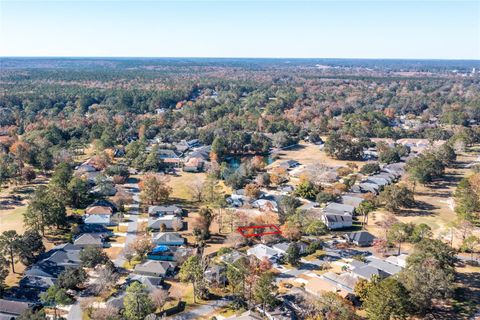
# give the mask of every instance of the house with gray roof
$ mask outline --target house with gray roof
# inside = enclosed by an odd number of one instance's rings
[[[90,246],[101,248],[104,246],[104,239],[101,235],[97,234],[94,234],[86,233],[81,235],[74,240],[74,245],[83,248]]]
[[[373,256],[370,256],[366,258],[368,262],[368,265],[376,268],[380,270],[388,275],[393,275],[399,273],[403,268],[400,266],[391,263]]]
[[[369,182],[363,182],[358,184],[359,187],[361,192],[370,192],[375,194],[379,194],[378,193],[380,189],[379,185]]]
[[[342,204],[353,206],[356,209],[365,199],[363,198],[359,195],[355,193],[346,193],[341,196],[341,200]]]
[[[357,267],[350,271],[352,274],[358,277],[367,280],[371,280],[372,276],[376,276],[382,278],[386,277],[389,275],[384,272],[368,264],[363,266]]]
[[[176,215],[181,216],[183,212],[183,210],[179,207],[175,205],[169,205],[167,206],[151,206],[148,208],[148,212],[149,216],[159,216],[172,215]]]
[[[373,235],[366,231],[360,231],[356,232],[353,232],[345,234],[345,239],[349,242],[354,244],[358,246],[370,246],[373,242],[375,238]]]
[[[154,235],[153,236],[153,242],[155,245],[176,246],[181,246],[185,244],[185,238],[182,237],[179,233],[173,232],[161,232]]]
[[[164,215],[166,216],[156,217],[149,217],[148,222],[148,228],[155,230],[160,230],[162,226],[163,225],[164,225],[166,229],[170,230],[173,229],[174,222],[177,221],[182,221],[182,219],[174,215]]]
[[[134,269],[134,273],[138,275],[148,276],[155,277],[165,277],[173,272],[175,268],[175,264],[171,262],[165,261],[147,260],[146,262],[136,265]]]
[[[355,207],[351,205],[333,202],[331,202],[324,208],[324,212],[327,213],[333,214],[348,215],[353,216],[355,212]]]
[[[20,301],[5,299],[0,299],[0,320],[11,320],[15,319],[30,308],[33,306],[29,303]]]

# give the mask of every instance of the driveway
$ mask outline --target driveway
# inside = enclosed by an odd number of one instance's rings
[[[209,302],[194,309],[184,312],[177,316],[175,316],[171,319],[178,320],[185,320],[198,319],[206,316],[213,313],[217,310],[227,305],[228,305],[229,301],[227,299],[224,299],[220,300],[214,300]]]
[[[126,183],[125,187],[133,196],[133,201],[128,210],[129,220],[127,227],[127,230],[125,242],[125,247],[136,239],[137,235],[140,201],[140,194],[139,187],[137,183]],[[114,263],[117,267],[122,268],[126,260],[122,251],[119,255],[114,261]]]

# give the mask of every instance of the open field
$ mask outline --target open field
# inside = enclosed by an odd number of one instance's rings
[[[450,224],[458,218],[454,210],[454,202],[452,196],[459,181],[470,173],[470,169],[464,167],[476,159],[479,155],[472,153],[466,153],[458,156],[456,163],[453,167],[446,170],[445,177],[428,186],[417,185],[415,191],[415,198],[416,204],[414,208],[403,209],[400,213],[394,216],[401,222],[418,224],[425,223],[431,227],[435,237],[443,238],[451,235],[448,231]],[[387,213],[382,208],[370,214],[368,226],[368,230],[374,234],[382,236],[382,232],[378,226],[377,223],[383,219]],[[408,184],[405,175],[402,182]]]
[[[288,149],[282,150],[275,154],[279,156],[269,167],[273,167],[279,164],[280,162],[288,160],[294,160],[298,161],[302,165],[324,164],[331,166],[346,166],[347,163],[356,163],[360,167],[366,162],[360,161],[348,161],[338,160],[330,158],[320,146],[305,142],[301,141],[295,146]]]

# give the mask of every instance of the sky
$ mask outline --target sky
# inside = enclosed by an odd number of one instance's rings
[[[75,1],[71,0],[43,1],[0,0],[0,56],[155,57],[258,57],[287,58],[385,58],[422,59],[480,59],[480,1],[320,1],[271,0],[267,1],[242,0],[150,1]]]

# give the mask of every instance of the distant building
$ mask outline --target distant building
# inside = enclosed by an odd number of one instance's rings
[[[345,234],[345,239],[349,242],[361,247],[366,246],[371,246],[375,238],[373,235],[366,231],[360,231],[358,232],[353,232]]]

